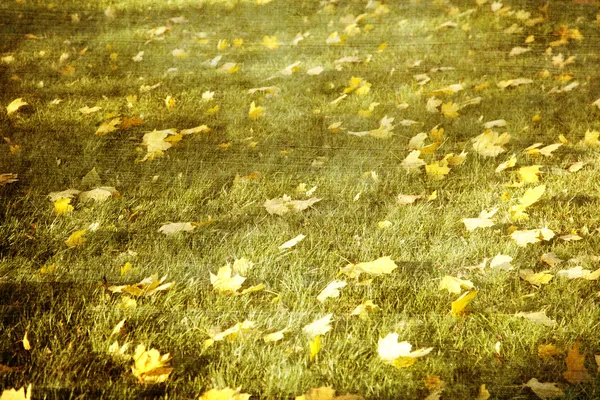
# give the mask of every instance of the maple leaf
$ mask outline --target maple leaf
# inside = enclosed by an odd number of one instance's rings
[[[441,112],[446,118],[451,119],[457,118],[460,114],[458,113],[459,109],[460,109],[458,104],[452,102],[448,102],[441,105]]]
[[[522,279],[527,281],[533,285],[537,287],[547,284],[553,279],[553,275],[546,272],[548,271],[543,271],[538,273],[534,273],[531,269],[524,269],[520,271],[519,270],[519,274]]]
[[[84,230],[80,230],[73,232],[65,242],[66,245],[71,248],[77,247],[83,245],[87,239],[83,236],[87,233],[87,229],[82,229]]]
[[[283,330],[277,331],[263,336],[263,340],[265,343],[274,342],[281,340],[284,338],[284,334],[288,331],[288,328],[284,328]]]
[[[136,347],[133,357],[134,363],[132,367],[132,373],[137,378],[139,383],[156,383],[165,382],[173,370],[174,369],[166,366],[170,360],[169,353],[161,355],[158,350],[154,349],[146,350],[145,345],[141,344]]]
[[[92,200],[98,202],[102,202],[106,200],[111,197],[118,196],[119,192],[113,187],[103,186],[88,191],[80,192],[79,195],[79,200],[82,202],[86,202]]]
[[[172,147],[172,143],[166,140],[170,135],[176,135],[175,131],[171,129],[167,129],[159,131],[155,130],[147,133],[143,135],[142,145],[145,145],[147,148],[147,153],[141,161],[150,160],[156,157],[160,157],[164,155],[164,151]]]
[[[318,388],[313,388],[309,389],[306,393],[300,396],[296,396],[294,400],[365,400],[362,396],[354,394],[346,394],[338,396],[335,395],[336,391],[330,387],[320,387]]]
[[[384,338],[380,338],[378,342],[378,354],[381,359],[399,368],[410,366],[416,362],[416,358],[424,357],[431,352],[434,348],[423,348],[412,352],[412,346],[408,341],[398,342],[399,333],[390,333]]]
[[[504,133],[500,136],[496,131],[490,130],[486,130],[485,132],[473,139],[473,148],[476,152],[485,157],[495,157],[500,154],[506,151],[502,146],[508,143],[511,137],[509,133]]]
[[[122,122],[121,118],[114,118],[109,121],[104,121],[98,128],[95,133],[95,135],[100,136],[104,136],[119,129],[119,126]]]
[[[306,236],[302,234],[299,235],[285,242],[278,247],[280,250],[284,250],[289,249],[293,247],[305,238]]]
[[[256,120],[262,117],[264,117],[265,113],[265,108],[261,106],[256,106],[255,102],[252,102],[248,113],[249,118],[253,120]]]
[[[262,45],[267,48],[271,50],[275,50],[279,48],[280,44],[277,40],[277,36],[264,36],[262,41]]]
[[[269,214],[276,214],[280,216],[289,212],[297,212],[302,211],[308,208],[318,202],[322,200],[318,198],[310,198],[306,200],[291,200],[290,196],[285,195],[281,198],[277,198],[271,199],[266,201],[263,205]]]
[[[408,154],[406,158],[402,161],[401,166],[405,169],[410,172],[416,171],[420,169],[420,167],[426,165],[425,161],[419,158],[421,153],[421,150],[413,150]]]
[[[511,238],[516,242],[519,247],[525,247],[529,244],[537,243],[543,240],[548,241],[552,239],[555,235],[553,231],[547,228],[540,228],[542,229],[524,230],[516,230],[511,234]]]
[[[241,387],[233,389],[226,387],[227,388],[220,389],[214,388],[207,391],[200,396],[199,400],[248,400],[252,395],[245,393],[241,393]]]
[[[371,300],[366,300],[366,301],[360,304],[356,307],[354,309],[350,314],[350,316],[357,316],[362,319],[365,320],[369,318],[368,314],[369,310],[371,312],[377,311],[382,309]]]
[[[162,283],[166,280],[166,276],[163,276],[159,281],[157,273],[152,275],[152,276],[145,278],[138,283],[129,285],[109,286],[107,289],[113,293],[126,293],[138,297],[144,296],[148,297],[153,295],[158,292],[167,290],[173,286],[174,282]]]
[[[445,177],[451,170],[448,166],[448,160],[441,160],[439,161],[435,161],[425,166],[426,173],[431,179],[436,180],[443,180]]]
[[[319,335],[323,335],[328,332],[332,329],[331,323],[331,319],[334,315],[331,313],[323,317],[312,322],[303,327],[302,331],[309,337],[313,338]]]
[[[340,272],[346,275],[350,278],[359,278],[360,274],[365,273],[374,276],[380,276],[384,274],[389,274],[394,271],[398,267],[394,261],[389,256],[385,256],[369,262],[364,262],[356,264],[349,264],[340,270]]]
[[[220,293],[231,294],[236,293],[246,279],[238,274],[232,277],[232,271],[231,266],[225,265],[219,269],[217,275],[210,273],[210,281],[213,286],[214,290]]]
[[[9,389],[4,389],[0,395],[0,400],[31,400],[32,392],[32,384],[29,384],[26,389],[24,386],[17,390],[13,388]]]
[[[462,289],[469,290],[474,287],[473,283],[469,280],[465,280],[458,278],[446,275],[440,282],[438,289],[440,290],[447,289],[450,293],[459,294],[462,292]]]
[[[465,218],[461,220],[465,225],[468,232],[472,231],[478,228],[482,228],[494,226],[495,222],[491,218],[495,215],[498,210],[498,207],[496,207],[489,211],[482,210],[477,218]]]
[[[317,297],[317,300],[324,303],[327,298],[332,298],[339,297],[340,293],[339,289],[340,289],[348,285],[345,281],[334,280],[328,284],[326,288],[323,289]]]
[[[585,354],[579,353],[579,341],[576,341],[571,349],[569,349],[565,362],[567,369],[562,375],[568,382],[573,383],[579,383],[591,381],[592,379],[588,371],[584,365],[585,359]]]
[[[69,198],[58,198],[54,203],[54,213],[58,216],[67,215],[65,214],[71,213],[74,209],[72,205],[70,205],[71,199]]]

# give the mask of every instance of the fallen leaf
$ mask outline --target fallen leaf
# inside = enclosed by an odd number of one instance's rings
[[[28,351],[32,349],[30,342],[28,338],[28,332],[26,331],[24,335],[22,340],[23,348]]]
[[[399,333],[390,333],[384,338],[379,338],[378,345],[378,354],[381,359],[399,368],[407,367],[413,364],[417,360],[415,359],[425,356],[431,352],[434,348],[423,348],[412,352],[412,346],[408,341],[398,342]]]
[[[65,242],[66,245],[71,248],[77,247],[83,245],[86,241],[87,239],[83,236],[87,233],[87,229],[82,229],[84,230],[80,230],[73,232]]]
[[[509,133],[504,133],[500,135],[495,131],[489,129],[480,135],[474,138],[472,146],[475,151],[481,155],[485,157],[495,157],[500,154],[506,151],[502,146],[508,143],[511,137]]]
[[[18,98],[9,103],[10,104],[6,107],[7,113],[8,115],[12,114],[16,112],[22,107],[28,105],[28,103],[24,102],[22,98]]]
[[[452,302],[451,307],[451,311],[453,316],[457,317],[464,312],[463,311],[470,301],[477,295],[478,291],[467,291],[461,295],[458,299]]]
[[[584,278],[589,275],[590,275],[591,271],[591,270],[584,269],[580,266],[575,266],[575,267],[568,269],[564,270],[560,270],[556,273],[557,277],[565,278],[569,279]]]
[[[60,216],[62,216],[72,212],[74,208],[71,204],[70,206],[71,199],[69,198],[58,198],[54,203],[54,211],[55,215]]]
[[[0,174],[0,185],[4,185],[9,183],[13,183],[18,181],[18,174],[10,173],[2,173],[4,174]],[[55,198],[54,202],[56,200]]]
[[[320,335],[316,335],[310,343],[309,347],[310,351],[309,358],[310,361],[314,361],[316,357],[317,354],[321,351],[322,347],[322,338]]]
[[[301,234],[287,241],[279,246],[278,249],[281,250],[289,249],[295,246],[306,237],[305,235]]]
[[[200,396],[199,400],[248,400],[252,395],[245,393],[241,393],[241,387],[236,389],[232,389],[227,387],[228,388],[221,389],[213,388],[204,393]]]
[[[283,197],[271,199],[266,201],[263,205],[269,214],[273,214],[282,215],[289,212],[297,212],[302,211],[308,208],[314,204],[322,200],[318,198],[310,198],[306,200],[291,200],[290,196],[285,195]]]
[[[413,172],[417,170],[422,166],[426,165],[425,161],[419,158],[421,153],[420,150],[414,150],[409,153],[407,157],[402,161],[401,166],[409,172]]]
[[[156,383],[165,382],[173,370],[174,369],[166,366],[170,359],[169,357],[169,353],[164,354],[161,356],[158,350],[154,349],[146,350],[145,345],[141,344],[136,347],[133,357],[134,364],[132,367],[132,373],[137,378],[139,383]]]
[[[323,317],[314,321],[311,323],[304,326],[302,330],[304,334],[312,338],[319,335],[323,335],[328,332],[332,329],[331,323],[331,319],[334,315],[331,313]]]
[[[563,260],[562,260],[555,255],[557,254],[551,253],[545,253],[540,257],[540,261],[547,264],[551,267],[555,267],[559,265]]]
[[[117,190],[113,187],[108,187],[100,187],[93,189],[89,191],[81,192],[79,194],[79,200],[82,202],[86,202],[92,200],[96,202],[103,202],[110,198],[114,196],[118,196],[119,194]]]
[[[440,282],[439,287],[438,285],[438,290],[442,290],[446,289],[451,293],[458,294],[462,293],[462,289],[469,290],[474,287],[473,283],[469,280],[465,280],[458,278],[446,275]]]
[[[95,133],[96,136],[104,136],[119,129],[119,125],[123,122],[121,118],[114,118],[109,121],[105,121],[101,123],[101,124],[98,128]]]
[[[385,256],[369,262],[364,262],[356,264],[349,264],[339,271],[352,279],[358,279],[361,273],[365,273],[374,276],[380,276],[384,274],[389,274],[394,271],[398,267],[394,261],[389,256]]]
[[[350,316],[357,316],[362,319],[365,320],[369,318],[368,313],[380,310],[380,307],[375,304],[372,300],[366,300],[366,301],[356,307],[350,314]]]
[[[552,239],[555,236],[553,231],[547,228],[540,228],[542,229],[524,230],[516,230],[511,234],[511,238],[516,242],[519,247],[525,247],[529,244],[537,243],[543,240],[548,241]]]
[[[225,265],[218,270],[217,275],[210,273],[210,281],[213,286],[214,290],[220,293],[231,294],[236,293],[246,279],[246,278],[237,274],[234,276],[232,276],[232,271],[231,266]]]
[[[537,396],[544,400],[554,398],[560,397],[564,396],[564,392],[559,388],[558,388],[556,383],[547,382],[545,383],[539,382],[536,378],[532,378],[523,386],[529,387]]]
[[[554,344],[543,344],[538,346],[538,356],[543,359],[551,359],[552,357],[560,355],[562,353],[558,349]]]
[[[556,325],[556,321],[551,319],[547,316],[545,311],[541,311],[537,312],[531,312],[527,313],[523,312],[519,312],[515,314],[515,317],[519,317],[524,318],[534,323],[535,323],[547,326],[552,327]]]
[[[585,354],[579,353],[579,341],[576,341],[571,349],[569,349],[566,357],[565,362],[567,369],[563,374],[564,379],[571,383],[578,383],[587,382],[592,380],[592,378],[584,365],[585,359]]]
[[[520,278],[527,281],[531,284],[538,287],[542,285],[547,284],[553,279],[553,275],[549,274],[545,271],[537,273],[535,273],[530,269],[524,269],[519,272]]]
[[[154,274],[149,277],[145,278],[141,281],[139,283],[127,285],[110,286],[106,289],[113,293],[126,293],[133,296],[140,297],[148,297],[162,291],[166,291],[175,284],[172,282],[164,283],[166,279],[165,275],[159,280],[157,274]]]
[[[193,231],[196,227],[192,222],[179,222],[177,223],[172,223],[166,224],[161,226],[158,231],[168,236],[181,232],[189,232]]]
[[[317,300],[324,303],[327,298],[334,298],[339,297],[340,293],[339,289],[344,287],[348,284],[344,281],[334,280],[328,284],[326,288],[323,289],[317,297]]]
[[[32,392],[32,384],[29,384],[26,390],[24,386],[17,390],[13,388],[9,389],[4,389],[0,395],[0,400],[31,400]]]
[[[284,328],[283,330],[277,331],[263,336],[263,340],[265,343],[274,342],[281,340],[284,338],[284,334],[288,331],[288,328]]]

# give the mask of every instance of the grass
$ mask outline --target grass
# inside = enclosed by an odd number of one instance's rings
[[[587,106],[598,98],[600,46],[597,6],[552,3],[544,14],[536,1],[505,3],[546,19],[534,28],[470,2],[388,2],[389,13],[360,22],[361,33],[340,46],[324,45],[333,31],[344,32],[343,16],[373,13],[363,1],[341,1],[329,15],[318,2],[277,0],[262,6],[245,2],[175,1],[113,0],[114,19],[103,15],[110,2],[31,1],[0,4],[1,54],[15,59],[0,63],[3,106],[20,97],[31,105],[12,115],[0,111],[1,134],[22,149],[11,153],[8,143],[0,146],[0,173],[16,173],[20,181],[0,186],[0,324],[0,388],[19,387],[32,383],[35,398],[195,398],[211,388],[237,387],[256,398],[291,398],[319,386],[332,386],[339,393],[356,393],[371,399],[426,398],[425,376],[437,375],[447,383],[443,398],[475,398],[483,383],[494,398],[536,398],[523,384],[532,378],[560,385],[568,399],[600,397],[594,354],[600,354],[597,337],[600,322],[598,282],[557,278],[538,288],[519,278],[518,269],[555,272],[576,265],[598,269],[599,149],[579,144],[587,130],[600,129],[599,109]],[[438,182],[423,174],[408,174],[401,165],[410,138],[437,125],[445,127],[445,142],[427,162],[451,152],[469,151],[466,161]],[[131,373],[132,360],[111,355],[107,349],[115,340],[171,353],[173,372],[165,383],[143,386]],[[529,221],[511,221],[508,210],[526,190],[504,186],[516,180],[516,169],[495,174],[494,169],[512,153],[518,154],[518,166],[543,164],[541,181],[548,187],[542,199],[529,209]],[[347,264],[374,260],[389,255],[399,267],[392,274],[375,277],[371,285],[348,284],[338,298],[319,303],[315,297]],[[94,188],[81,180],[94,167],[105,186],[115,186],[121,195],[100,203],[73,202],[74,212],[56,217],[47,193],[73,188],[84,190]],[[215,293],[208,274],[243,256],[256,264],[247,275],[247,284],[265,284],[266,290],[239,297]],[[433,347],[434,351],[408,368],[397,369],[378,358],[377,341],[393,331],[416,348]],[[172,128],[183,129],[206,123],[213,132],[189,136],[154,160],[142,162],[144,132]],[[472,150],[471,140],[483,132],[482,122],[506,118],[512,138],[505,153],[491,160]],[[169,291],[138,299],[136,308],[123,307],[122,296],[106,290],[111,285],[135,283],[155,273],[176,284]],[[456,120],[425,111],[429,91],[460,82],[466,89],[443,100],[459,102],[481,95],[481,104],[464,108]],[[261,204],[284,193],[304,199],[295,189],[303,182],[323,201],[298,214],[269,215]],[[450,305],[457,297],[437,288],[445,274],[472,280],[479,292],[462,317],[451,316]],[[518,248],[507,231],[513,224],[524,230],[548,226],[559,235],[576,231],[584,240],[569,242],[558,239]],[[392,139],[362,138],[326,129],[336,120],[349,131],[373,130],[385,115],[419,122],[412,126],[396,126]],[[576,55],[576,62],[560,70],[544,53],[561,23],[580,30],[585,39],[554,48],[552,54]],[[565,355],[578,339],[593,381],[571,385],[563,379]],[[323,349],[310,361],[309,340],[302,332],[302,326],[333,312],[333,330],[323,335]],[[143,116],[144,124],[100,137],[93,134],[106,115]],[[255,321],[257,331],[205,348],[209,333],[223,330],[245,320]],[[499,205],[496,226],[468,233],[460,220]],[[512,255],[515,270],[480,273],[467,268],[499,253]],[[560,133],[570,141],[551,157],[530,157],[521,151],[535,142],[554,143]],[[547,94],[558,81],[538,77],[544,69],[556,77],[569,71],[581,85],[568,93]],[[332,105],[354,75],[373,84],[367,96],[351,95],[337,106]],[[215,220],[190,232],[166,236],[157,230],[167,222],[204,221]],[[81,247],[69,248],[64,243],[69,235],[94,223],[100,226]],[[548,327],[514,317],[514,313],[544,310],[558,324]],[[365,320],[349,316],[353,308],[369,298],[382,309]],[[437,199],[399,207],[396,194],[430,194],[437,190]],[[237,73],[227,74],[208,65],[216,57],[242,65]],[[534,79],[533,84],[504,90],[495,87],[498,81],[520,77]],[[562,353],[547,360],[537,356],[540,344],[555,344]],[[508,52],[533,34],[530,53],[508,58]],[[278,245],[301,233],[307,237],[292,250],[280,252]],[[550,268],[539,260],[548,251],[569,262]],[[260,45],[264,35],[275,35],[283,45],[273,52]],[[289,328],[282,341],[264,344],[262,334]],[[353,54],[364,61],[337,69],[334,60]],[[279,95],[247,94],[248,88],[278,86]],[[266,109],[265,118],[247,118],[252,100]],[[148,30],[171,25],[163,40],[149,40]],[[216,49],[220,39],[245,41],[241,48]],[[303,70],[289,77],[278,72],[298,60]],[[374,101],[379,103],[370,119],[356,115]],[[412,76],[426,72],[433,80],[421,88]],[[569,173],[564,169],[577,160],[587,163],[580,172]],[[81,115],[79,107],[103,107],[97,114]],[[476,10],[470,15],[452,15],[451,7]],[[298,32],[311,32],[296,46],[289,45]],[[323,65],[324,73],[310,77],[305,70]],[[448,20],[457,22],[457,29],[435,29]],[[121,333],[110,335],[118,321],[127,318]],[[202,102],[203,92],[215,91],[214,101]],[[524,30],[518,34],[504,33],[513,23]],[[185,49],[187,58],[172,57],[173,49]],[[477,94],[472,88],[486,81],[491,86]],[[169,23],[168,18],[186,16],[186,24]],[[175,108],[166,108],[165,96],[175,97]],[[33,348],[24,350],[22,340],[26,332]],[[131,108],[124,97],[134,94],[139,96]],[[134,269],[122,276],[121,267],[128,261]],[[390,220],[392,227],[379,230],[378,221]],[[159,84],[156,89],[142,93],[139,86]],[[238,181],[254,172],[260,173],[256,180]],[[205,112],[218,103],[220,110],[212,116]],[[447,71],[429,72],[433,67],[454,67]],[[130,60],[144,50],[142,63]],[[508,202],[500,199],[504,191],[513,196]],[[396,106],[402,101],[411,105],[405,111]],[[388,49],[375,51],[385,41]]]

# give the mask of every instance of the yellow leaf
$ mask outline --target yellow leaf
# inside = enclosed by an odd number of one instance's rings
[[[365,320],[369,318],[368,313],[369,311],[372,312],[380,310],[380,307],[375,304],[372,300],[366,300],[366,301],[356,307],[350,314],[350,316],[357,316],[362,319]]]
[[[545,271],[543,272],[535,273],[529,269],[524,269],[519,272],[519,274],[522,279],[527,281],[533,285],[538,287],[542,285],[547,284],[553,279],[553,275],[549,274]]]
[[[157,273],[144,279],[138,283],[129,285],[109,286],[107,289],[113,293],[126,293],[135,296],[150,296],[161,291],[165,291],[174,285],[174,282],[162,283],[166,280],[166,276],[163,276],[159,281]]]
[[[530,166],[520,167],[517,173],[521,182],[526,183],[534,183],[539,182],[539,176],[541,173],[540,169],[542,165],[534,165]]]
[[[507,169],[514,167],[516,164],[517,159],[515,155],[513,153],[510,158],[506,161],[498,165],[494,172],[498,173],[501,172]]]
[[[474,399],[477,400],[486,400],[490,398],[491,397],[490,392],[486,389],[486,385],[485,384],[481,384],[478,394],[478,396]]]
[[[459,84],[454,84],[435,90],[430,93],[433,96],[451,95],[463,90],[464,90],[464,88],[462,84],[458,83]]]
[[[586,145],[590,147],[600,147],[600,140],[598,140],[600,135],[600,132],[595,130],[591,131],[587,130],[582,141],[584,145]]]
[[[127,274],[132,270],[132,266],[130,262],[126,262],[124,265],[120,266],[120,275],[123,276]]]
[[[348,394],[339,396],[335,396],[335,390],[330,387],[321,387],[317,388],[311,388],[303,395],[295,397],[295,400],[363,400],[363,396]]]
[[[430,353],[434,348],[423,348],[412,352],[412,346],[408,341],[398,342],[399,333],[390,333],[384,338],[379,338],[378,345],[378,356],[384,361],[393,365],[398,368],[403,368],[414,364],[417,358],[423,357]]]
[[[466,280],[446,275],[440,282],[438,289],[441,290],[447,289],[450,293],[459,294],[462,292],[462,289],[469,290],[474,287],[473,283],[469,280]]]
[[[226,388],[222,389],[218,389],[214,388],[204,393],[200,396],[199,400],[247,400],[252,396],[249,394],[241,393],[241,386],[240,388],[234,389]]]
[[[583,276],[583,279],[590,280],[598,280],[600,277],[600,268],[595,271],[590,273],[587,275]],[[600,363],[599,366],[600,368]]]
[[[469,291],[464,293],[456,300],[451,304],[451,309],[452,315],[456,317],[463,313],[463,311],[470,301],[477,295],[478,291]]]
[[[348,284],[344,281],[335,280],[329,283],[325,289],[323,289],[317,297],[317,300],[323,304],[327,298],[334,298],[339,297],[340,293],[339,289],[344,287]]]
[[[521,317],[526,319],[534,323],[543,325],[551,327],[556,325],[556,321],[551,319],[546,315],[545,311],[541,311],[537,312],[532,312],[528,313],[522,312],[515,313],[515,317]]]
[[[388,256],[384,257],[381,257],[373,261],[368,262],[364,262],[356,264],[348,264],[346,267],[342,268],[340,272],[346,275],[350,278],[354,278],[358,279],[361,273],[365,273],[369,275],[376,276],[380,276],[384,274],[389,274],[394,271],[398,267],[392,259]]]
[[[221,51],[226,49],[229,45],[228,41],[225,39],[221,39],[218,41],[217,48],[217,49]]]
[[[250,109],[248,113],[249,118],[253,120],[257,120],[259,118],[264,117],[265,113],[265,111],[264,107],[260,106],[257,107],[253,101],[250,106]]]
[[[314,337],[314,338],[310,343],[310,355],[309,357],[310,361],[314,361],[316,357],[316,356],[320,351],[322,348],[322,342],[321,337],[322,336],[318,335]]]
[[[58,198],[54,203],[54,213],[58,216],[66,215],[67,214],[73,211],[74,209],[72,205],[70,205],[71,199],[69,198]]]
[[[80,230],[73,232],[65,242],[66,245],[71,248],[77,247],[83,245],[83,244],[87,239],[83,237],[87,232],[87,229],[82,229],[84,230]]]
[[[22,340],[23,348],[28,351],[32,348],[30,343],[28,339],[28,332],[26,331]]]
[[[281,44],[277,42],[277,37],[275,36],[264,36],[262,41],[262,45],[267,48],[271,50],[273,50],[277,49],[280,45]]]
[[[441,109],[442,114],[447,118],[452,119],[457,117],[461,114],[458,113],[459,108],[458,104],[451,102],[446,103],[442,104]]]
[[[576,341],[572,348],[568,352],[566,357],[565,362],[567,369],[562,375],[568,382],[573,383],[578,383],[591,381],[592,379],[588,371],[584,365],[585,359],[585,354],[579,353],[579,341]]]
[[[277,331],[263,336],[264,343],[275,342],[283,339],[284,337],[285,332],[287,332],[287,328],[282,329],[284,330]]]
[[[548,399],[558,397],[563,397],[564,393],[561,389],[556,386],[556,383],[550,382],[539,382],[536,378],[532,378],[523,386],[529,387],[539,398],[544,399]]]
[[[24,102],[22,98],[18,98],[14,100],[6,107],[7,113],[9,115],[16,112],[22,107],[28,105],[28,103]]]
[[[448,173],[450,172],[450,168],[447,166],[447,162],[434,162],[425,166],[426,174],[434,180],[443,180]]]
[[[232,276],[232,270],[229,265],[225,265],[219,269],[217,275],[210,273],[210,281],[213,286],[214,290],[220,293],[231,294],[235,293],[241,286],[246,279],[246,278],[239,275]]]
[[[506,151],[502,146],[508,143],[511,137],[509,133],[504,133],[500,135],[495,131],[489,129],[480,135],[473,139],[473,148],[476,152],[485,157],[495,157],[500,154]]]
[[[132,367],[132,373],[137,378],[139,383],[156,383],[165,382],[174,368],[165,367],[169,361],[169,353],[165,354],[161,356],[158,350],[154,349],[146,350],[145,345],[141,344],[136,347],[133,357],[134,363]]]
[[[332,312],[322,318],[318,319],[307,325],[303,327],[303,333],[312,338],[317,337],[315,336],[323,335],[328,332],[332,329],[331,323],[331,319],[333,316]]]
[[[170,109],[174,108],[176,105],[176,99],[169,95],[167,95],[164,101],[167,108]]]
[[[31,400],[32,392],[32,384],[29,384],[25,391],[25,387],[20,387],[22,388],[18,390],[14,389],[4,389],[0,395],[0,400]]]
[[[525,247],[529,244],[537,243],[543,240],[548,241],[552,239],[555,235],[553,231],[547,228],[540,228],[542,229],[524,230],[514,230],[511,234],[511,238],[516,242],[519,247]]]
[[[406,158],[402,161],[401,166],[408,171],[411,172],[418,170],[422,166],[426,165],[425,161],[419,158],[421,153],[420,150],[413,150],[408,154]]]
[[[561,351],[553,344],[543,344],[538,346],[538,356],[543,359],[550,359],[553,357],[561,354]]]
[[[240,70],[241,66],[239,64],[231,62],[230,62],[222,65],[219,69],[220,70],[227,73],[232,74]]]

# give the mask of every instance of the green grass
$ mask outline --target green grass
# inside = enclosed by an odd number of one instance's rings
[[[50,5],[44,0],[0,3],[0,53],[15,60],[0,63],[1,105],[21,97],[31,105],[10,116],[0,110],[0,133],[22,148],[17,153],[0,143],[0,173],[17,173],[19,182],[0,185],[0,366],[0,389],[33,384],[34,398],[195,398],[211,388],[237,387],[256,398],[292,398],[316,386],[332,386],[339,393],[356,393],[371,399],[426,398],[425,376],[437,375],[447,383],[442,399],[474,399],[483,383],[494,398],[536,398],[523,384],[532,378],[558,384],[571,399],[600,397],[600,381],[593,355],[600,353],[599,281],[555,279],[538,289],[519,278],[519,269],[556,271],[577,265],[592,270],[598,269],[600,182],[600,151],[580,144],[586,130],[600,129],[600,110],[588,106],[600,96],[600,26],[596,21],[598,7],[551,1],[546,15],[539,11],[539,1],[505,3],[548,19],[531,28],[511,16],[498,16],[470,1],[432,2],[428,0],[388,2],[390,13],[361,22],[362,34],[348,38],[344,46],[325,45],[330,32],[344,32],[343,16],[374,12],[362,1],[341,1],[330,15],[315,1],[276,0],[264,6],[243,1],[231,8],[218,1],[157,0],[63,1]],[[438,182],[423,173],[409,174],[401,166],[410,138],[439,124],[445,129],[445,142],[427,162],[467,150],[467,160]],[[138,343],[171,355],[174,370],[165,384],[143,385],[132,375],[133,360],[112,356],[107,349],[116,340],[130,343],[129,356]],[[512,153],[518,154],[518,166],[543,164],[541,182],[548,186],[542,199],[528,210],[529,221],[511,221],[509,209],[527,189],[504,187],[517,179],[515,168],[498,174],[493,170]],[[369,287],[348,281],[339,298],[319,303],[316,295],[348,264],[374,260],[389,255],[399,267],[391,274],[375,278]],[[102,203],[73,202],[74,212],[56,217],[47,193],[72,188],[90,190],[81,180],[94,167],[104,186],[114,186],[121,194]],[[244,286],[264,283],[266,290],[238,297],[215,293],[208,274],[244,256],[255,263]],[[397,369],[378,358],[377,341],[393,331],[416,348],[433,347],[434,351],[408,368]],[[142,135],[153,130],[188,128],[208,124],[212,133],[187,136],[162,157],[143,162]],[[505,118],[512,137],[506,153],[490,160],[472,150],[471,139],[483,132],[482,122]],[[155,273],[176,284],[169,291],[138,299],[136,308],[122,308],[122,295],[109,292],[107,286],[134,283]],[[466,89],[442,100],[459,102],[481,95],[481,104],[464,108],[456,120],[425,111],[428,92],[460,81]],[[303,199],[295,190],[300,183],[318,187],[313,195],[323,200],[304,212],[280,216],[267,214],[263,201],[286,194]],[[450,305],[458,296],[437,289],[445,274],[472,280],[479,292],[462,317],[451,316]],[[550,226],[558,235],[576,231],[584,240],[568,242],[559,239],[518,248],[507,231],[512,224],[524,230]],[[593,381],[571,385],[562,378],[567,351],[579,339]],[[561,23],[580,30],[585,38],[553,49],[553,55],[576,56],[575,62],[560,71],[544,53]],[[302,326],[333,312],[333,330],[323,336],[323,348],[312,362]],[[392,139],[358,138],[345,132],[375,129],[385,115],[419,122],[413,126],[396,126]],[[144,117],[143,125],[99,137],[93,134],[107,114]],[[255,322],[257,331],[204,348],[210,333],[246,320]],[[467,268],[499,253],[512,255],[515,270],[481,273]],[[467,232],[460,220],[499,206],[495,227]],[[535,142],[555,143],[561,133],[571,142],[547,158],[523,155],[522,150]],[[547,69],[554,76],[569,72],[581,85],[568,93],[547,94],[557,81],[537,75]],[[337,106],[329,104],[341,94],[353,75],[373,84],[367,96],[351,95]],[[205,221],[211,216],[215,221],[187,233],[165,236],[157,230],[168,222]],[[81,247],[69,248],[64,243],[70,234],[94,223],[100,226]],[[558,323],[553,327],[534,324],[513,314],[543,310]],[[349,316],[353,308],[369,298],[382,309],[365,320]],[[439,198],[399,207],[397,194],[429,194],[436,190]],[[208,65],[215,56],[242,65],[239,72],[229,75]],[[551,268],[538,261],[548,251],[575,262]],[[562,354],[546,361],[537,356],[539,344],[556,344]],[[534,79],[534,84],[499,90],[496,82],[521,77]],[[514,58],[507,54],[533,34],[532,51]],[[148,29],[172,25],[164,40],[148,41]],[[247,113],[252,100],[266,109],[266,117],[251,121]],[[243,47],[217,51],[218,40],[243,38]],[[283,252],[277,246],[300,233],[307,237],[292,250]],[[335,68],[334,60],[353,55],[371,61]],[[260,45],[264,35],[276,35],[282,45],[272,52]],[[262,335],[288,327],[282,341],[264,344]],[[250,88],[278,86],[279,95],[246,94]],[[299,60],[302,71],[287,77],[279,72]],[[356,115],[374,101],[380,104],[369,119]],[[450,6],[476,10],[468,16],[449,15]],[[412,76],[426,72],[433,80],[421,88]],[[581,171],[569,174],[564,169],[577,160],[587,163]],[[298,32],[311,32],[298,46],[289,45]],[[346,131],[331,133],[326,127],[341,120]],[[233,179],[257,171],[258,179],[240,183]],[[97,114],[81,115],[79,107],[103,107]],[[326,70],[318,76],[307,76],[305,70],[320,65]],[[180,60],[171,55],[173,49],[184,49],[189,56]],[[118,335],[110,335],[115,325],[125,317],[125,326]],[[523,28],[521,34],[502,33],[514,23]],[[202,102],[202,92],[215,91],[213,102]],[[109,20],[103,12],[111,3],[117,17]],[[449,19],[459,28],[435,30]],[[163,100],[170,94],[177,106],[168,110]],[[120,267],[128,261],[134,269],[122,277]],[[167,22],[178,15],[188,18],[184,25]],[[24,350],[22,340],[26,331],[33,349]],[[156,89],[142,94],[139,86],[159,84]],[[136,94],[138,101],[129,108],[125,96]],[[489,81],[488,88],[476,93],[472,87]],[[66,64],[75,68],[71,76],[60,72]],[[392,221],[389,229],[378,229],[378,221]],[[204,112],[218,103],[220,110],[213,116]],[[454,67],[449,71],[429,72],[433,67]],[[40,268],[52,265],[56,270],[41,274]],[[383,41],[389,45],[382,53],[375,51]],[[404,101],[411,105],[404,111],[395,106]],[[144,50],[143,62],[130,60]],[[505,191],[513,196],[508,202],[500,198]],[[81,22],[70,22],[76,12]]]

